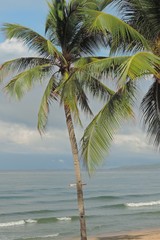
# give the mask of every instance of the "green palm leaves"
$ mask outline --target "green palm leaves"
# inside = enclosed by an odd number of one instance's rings
[[[56,90],[57,85],[56,78],[53,77],[55,76],[52,76],[49,81],[45,90],[41,101],[39,110],[38,115],[38,122],[37,126],[40,133],[44,132],[47,123],[49,111],[49,107],[51,103],[53,100],[57,100],[58,96],[58,94],[54,93],[55,88]]]
[[[159,18],[160,12],[159,14],[160,5],[160,1],[158,0],[122,0],[124,1],[118,0],[112,0],[113,4],[115,2],[116,5],[121,13],[122,16],[125,21],[131,25],[136,29],[138,29],[140,33],[144,35],[148,40],[154,42],[157,38],[159,36],[160,28],[160,23]]]
[[[160,23],[159,19],[160,13],[159,11],[160,7],[160,0],[132,0],[114,1],[121,13],[124,20],[136,29],[145,36],[149,43],[153,53],[157,56],[157,63],[154,67],[152,73],[154,76],[154,82],[147,93],[142,101],[141,108],[143,116],[143,123],[152,143],[159,149],[160,143],[160,133],[158,125],[159,125],[159,96],[158,92],[160,79],[159,62],[158,64],[160,53]],[[151,66],[153,62],[152,58],[152,54],[150,55],[151,59],[150,58],[151,65],[148,61],[148,67],[146,66],[148,69],[150,64]]]
[[[152,85],[146,95],[145,95],[141,104],[141,108],[143,113],[143,120],[144,126],[147,130],[148,135],[150,142],[154,144],[159,150],[160,148],[160,84],[157,79]]]
[[[149,48],[149,46],[143,36],[142,36],[134,29],[121,20],[114,16],[106,13],[94,10],[87,10],[89,9],[85,10],[86,18],[90,21],[86,20],[86,24],[89,32],[93,33],[98,34],[99,32],[106,36],[110,37],[110,41],[111,53],[116,52],[117,52],[117,50],[125,51],[134,50],[138,50],[144,48]]]
[[[82,140],[82,154],[87,168],[90,173],[95,170],[95,169],[105,157],[110,148],[111,143],[113,140],[113,136],[116,132],[119,127],[124,121],[124,119],[129,119],[127,118],[133,117],[132,107],[134,100],[134,96],[136,88],[132,82],[128,82],[123,89],[120,89],[111,96],[109,100],[100,111],[94,118],[93,120],[86,129],[83,136]]]
[[[140,52],[128,58],[120,67],[120,81],[121,83],[125,82],[127,78],[134,80],[134,79],[142,77],[142,76],[150,74],[157,75],[159,74],[158,71],[160,64],[160,58],[153,54],[149,52]]]
[[[109,152],[110,146],[115,134],[121,123],[122,123],[127,119],[134,116],[132,109],[135,100],[136,90],[136,84],[135,80],[140,78],[146,76],[153,74],[158,74],[160,64],[160,60],[157,56],[152,54],[148,52],[140,52],[132,56],[115,57],[103,58],[95,60],[83,66],[83,67],[90,76],[94,72],[95,76],[99,78],[106,76],[110,73],[117,78],[118,82],[118,86],[122,86],[115,92],[108,89],[110,96],[107,102],[102,109],[94,118],[89,125],[85,131],[82,140],[82,153],[87,169],[91,172],[95,169],[104,158],[107,152]],[[153,118],[151,126],[155,119],[153,114],[160,109],[155,107],[154,108],[150,107],[150,112],[147,112],[145,112],[145,118],[147,123]],[[151,100],[147,94],[142,105],[142,109],[146,106],[147,109],[149,109],[150,101]],[[154,130],[160,126],[159,115],[155,115],[157,116],[156,126],[153,125]],[[158,145],[159,136],[159,132],[158,130],[156,139]],[[152,98],[156,96],[152,90]],[[147,131],[151,133],[150,126]],[[151,116],[150,113],[152,111],[152,117]],[[159,95],[157,97],[159,100]]]

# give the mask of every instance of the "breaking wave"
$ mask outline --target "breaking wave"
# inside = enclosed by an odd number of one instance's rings
[[[153,201],[149,202],[145,202],[133,203],[127,203],[126,206],[129,207],[140,207],[151,206],[160,205],[160,201]]]
[[[69,221],[73,219],[70,217],[59,217],[61,218],[57,218],[57,220],[62,221]]]
[[[14,221],[10,222],[0,223],[0,227],[10,227],[24,225],[28,223],[29,224],[38,222],[36,220],[28,219],[26,220],[22,220]]]

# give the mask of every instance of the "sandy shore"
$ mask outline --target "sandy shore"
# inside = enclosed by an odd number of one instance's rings
[[[160,240],[160,229],[155,229],[157,230],[150,230],[136,231],[128,232],[115,235],[110,235],[104,236],[106,235],[94,237],[88,237],[88,240]],[[79,238],[75,238],[72,240],[79,240]]]

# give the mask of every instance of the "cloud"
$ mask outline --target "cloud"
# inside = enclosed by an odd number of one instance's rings
[[[35,56],[35,52],[31,50],[30,50],[25,46],[24,46],[23,42],[14,38],[10,40],[8,40],[8,39],[1,43],[0,44],[0,63],[2,63],[9,60],[16,58],[22,57]]]
[[[68,134],[66,130],[65,131],[61,129],[52,129],[41,138],[37,130],[35,129],[36,130],[31,129],[24,125],[6,123],[2,121],[0,121],[0,152],[21,153],[33,153],[58,154],[58,153],[65,154],[69,152],[70,151],[70,147],[69,143]]]
[[[145,134],[143,132],[139,131],[135,132],[130,132],[130,134],[117,134],[115,137],[114,142],[115,146],[120,147],[127,151],[129,150],[133,152],[146,151],[151,150],[152,146],[147,143]]]

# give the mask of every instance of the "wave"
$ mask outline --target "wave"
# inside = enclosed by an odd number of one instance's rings
[[[9,200],[7,199],[11,200],[20,199],[25,199],[23,198],[27,199],[25,198],[29,199],[33,197],[31,196],[26,196],[12,195],[7,195],[5,196],[0,196],[0,199],[3,200]]]
[[[101,209],[105,208],[103,209],[110,208],[125,208],[126,207],[125,204],[121,203],[117,204],[109,205],[104,205],[96,207],[97,208],[101,208],[99,209],[103,208]]]
[[[0,223],[0,228],[4,227],[8,227],[19,226],[24,225],[28,223],[29,224],[33,223],[37,223],[37,221],[36,220],[28,219],[26,220],[22,220],[14,221],[10,222]]]
[[[132,208],[142,207],[153,206],[160,205],[160,200],[158,201],[143,202],[131,203],[127,203],[123,204],[123,203],[108,205],[104,205],[96,207],[97,208],[103,208],[101,209],[105,208],[103,209],[108,208],[117,208],[121,209],[119,208],[134,207]]]
[[[37,220],[29,219],[25,220],[25,223],[37,223]]]
[[[61,234],[57,233],[55,234],[53,234],[41,236],[32,237],[24,238],[19,238],[15,240],[37,240],[42,239],[42,240],[51,238],[51,239],[59,236]]]
[[[160,205],[160,200],[158,201],[145,202],[133,203],[126,203],[125,205],[128,207],[138,207],[153,206]]]
[[[69,217],[63,216],[65,217],[56,217],[44,218],[36,219],[38,224],[44,224],[60,221],[71,221],[78,220],[79,217],[77,216],[73,216]]]
[[[20,220],[18,221],[8,222],[4,223],[0,223],[0,227],[8,227],[15,226],[24,225],[25,223],[25,221],[24,220]]]
[[[148,193],[144,194],[135,194],[123,195],[120,197],[124,197],[122,198],[127,197],[134,198],[132,197],[136,198],[139,198],[144,197],[142,198],[147,197],[155,197],[160,196],[160,193],[158,192],[156,193],[150,193],[146,194]]]
[[[8,227],[19,226],[27,224],[35,224],[33,223],[41,224],[45,224],[54,222],[63,221],[73,221],[78,219],[78,216],[67,217],[65,216],[63,217],[57,217],[43,218],[35,219],[19,220],[10,222],[0,223],[0,228],[4,227]]]
[[[115,200],[121,198],[117,196],[107,196],[103,195],[101,196],[97,196],[85,198],[85,200],[107,200],[105,201],[110,200]]]
[[[25,212],[21,211],[23,212],[18,212],[4,213],[0,213],[0,216],[9,216],[20,215],[37,214],[35,215],[39,214],[37,215],[42,214],[54,213],[63,211],[65,210],[35,210],[33,211],[23,211]]]
[[[57,220],[62,221],[69,221],[73,219],[70,217],[59,217],[61,218],[57,218]]]

